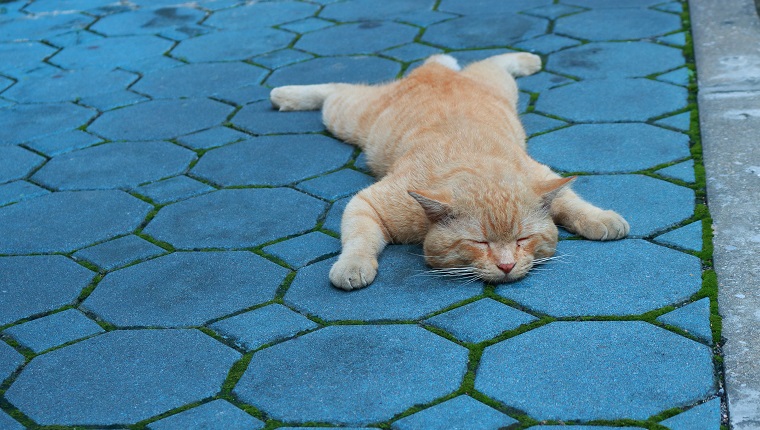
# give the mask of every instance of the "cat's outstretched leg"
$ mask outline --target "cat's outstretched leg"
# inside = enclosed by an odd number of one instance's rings
[[[461,73],[472,78],[493,88],[494,92],[508,99],[513,106],[516,107],[518,96],[518,91],[517,84],[514,77],[526,76],[535,73],[541,69],[541,58],[533,54],[527,53],[509,53],[490,57],[484,60],[473,63],[467,66]]]
[[[564,188],[551,203],[550,212],[554,222],[572,232],[591,240],[614,240],[624,238],[629,232],[630,228],[628,223],[622,216],[611,210],[603,210],[585,201],[569,188]]]
[[[373,281],[377,273],[378,265],[377,259],[380,253],[390,240],[389,234],[384,228],[383,220],[373,205],[371,197],[372,190],[377,184],[362,191],[350,200],[344,212],[341,225],[341,231],[342,249],[340,257],[330,270],[329,277],[333,285],[344,290],[351,290],[365,287]]]
[[[325,100],[331,95],[343,88],[349,86],[349,84],[331,83],[326,84],[285,86],[274,88],[269,95],[273,106],[281,111],[290,111],[317,110],[321,109]]]

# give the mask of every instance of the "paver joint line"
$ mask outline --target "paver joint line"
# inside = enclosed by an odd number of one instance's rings
[[[102,0],[0,0],[0,59],[0,104],[0,428],[103,426],[158,429],[211,428],[275,428],[492,429],[512,426],[542,430],[571,422],[576,430],[629,428],[716,429],[726,423],[717,286],[696,107],[689,8],[683,0],[399,0],[169,1],[131,0],[129,6]],[[518,80],[520,113],[532,157],[558,171],[579,176],[572,187],[589,202],[620,212],[631,223],[631,238],[606,244],[583,241],[562,230],[557,259],[514,285],[488,285],[417,276],[426,270],[419,245],[389,246],[381,256],[383,270],[370,288],[348,293],[331,287],[327,274],[340,249],[340,218],[351,196],[373,182],[364,153],[326,133],[319,112],[276,112],[268,99],[273,86],[332,82],[379,83],[407,74],[431,55],[447,52],[464,64],[513,50],[541,54],[545,70]],[[752,81],[728,82],[714,63],[700,70],[701,103],[732,104],[759,94]],[[724,121],[752,121],[755,112],[740,103],[725,111]]]

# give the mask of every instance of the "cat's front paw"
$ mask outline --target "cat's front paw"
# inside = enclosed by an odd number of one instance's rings
[[[610,210],[601,210],[589,216],[586,216],[575,221],[571,229],[578,234],[588,239],[601,241],[621,239],[628,235],[630,227],[627,221],[621,216],[615,212]]]
[[[337,262],[332,267],[329,274],[330,281],[335,287],[347,290],[351,290],[363,288],[370,284],[375,279],[377,272],[377,262],[374,260],[363,259],[355,257],[345,257],[341,256]]]

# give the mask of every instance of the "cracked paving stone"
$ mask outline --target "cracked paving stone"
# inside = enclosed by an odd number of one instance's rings
[[[125,268],[106,275],[82,305],[107,321],[119,326],[145,326],[176,327],[201,325],[211,320],[272,300],[277,289],[287,274],[287,270],[250,252],[234,251],[230,252],[190,252],[174,253]]]
[[[88,127],[88,131],[115,140],[159,140],[168,139],[202,130],[223,123],[229,114],[233,112],[234,108],[223,103],[207,99],[198,98],[194,99],[170,100],[155,100],[142,103],[107,112],[98,118]]]
[[[704,298],[684,306],[661,316],[656,319],[659,321],[677,327],[708,343],[712,344],[712,338],[713,338],[710,321],[710,298]]]
[[[692,403],[707,396],[715,391],[711,350],[706,346],[641,321],[590,321],[586,322],[555,322],[488,347],[484,351],[475,381],[475,389],[509,406],[525,412],[536,420],[613,420],[623,418],[643,420],[666,409]]]
[[[313,329],[319,327],[316,323],[280,304],[272,304],[210,324],[210,328],[216,331],[225,338],[233,339],[236,345],[249,351],[257,349],[266,344],[294,336],[300,332]]]
[[[80,259],[88,261],[106,270],[110,270],[131,263],[135,261],[150,258],[167,252],[162,248],[138,237],[133,235],[128,235],[92,246],[78,251],[72,255],[76,259]]]
[[[296,135],[294,136],[264,136],[214,149],[205,154],[192,170],[193,175],[224,186],[243,185],[285,185],[339,168],[347,163],[353,152],[353,147],[323,135]]]
[[[37,357],[27,365],[5,394],[8,401],[37,423],[44,425],[71,425],[84,424],[100,426],[134,423],[179,407],[217,394],[231,367],[241,357],[239,353],[197,330],[118,330],[109,332]]]
[[[224,400],[219,399],[210,402],[148,424],[147,428],[151,430],[184,430],[193,428],[211,430],[257,430],[264,427],[264,423]]]
[[[524,15],[511,14],[489,14],[467,16],[432,25],[425,31],[422,41],[452,49],[466,49],[486,47],[497,45],[509,45],[544,34],[548,26],[548,21]]]
[[[314,228],[318,218],[325,211],[326,203],[291,189],[230,189],[217,191],[169,205],[161,209],[144,230],[144,233],[182,249],[207,248],[248,248],[282,237],[306,232]],[[291,208],[300,208],[297,212]]]
[[[534,159],[555,169],[568,172],[609,173],[635,172],[690,156],[689,139],[687,135],[644,124],[581,124],[544,134],[531,139],[528,151]]]
[[[192,161],[196,160],[196,153],[172,143],[160,142],[114,142],[74,151],[54,157],[31,177],[34,181],[54,189],[66,190],[133,188],[140,184],[183,173]]]
[[[70,103],[56,103],[49,104],[16,105],[0,109],[0,145],[7,144],[23,143],[27,141],[73,130],[85,124],[97,113],[93,110]],[[39,121],[39,118],[45,118],[45,121]]]
[[[4,305],[0,310],[0,325],[2,325],[46,311],[50,311],[73,302],[96,274],[65,257],[58,255],[48,256],[26,256],[0,257],[0,285],[4,286],[0,292],[0,296]],[[46,270],[37,270],[42,266]]]
[[[142,222],[152,207],[148,204],[122,191],[112,190],[56,192],[28,200],[0,209],[0,253],[34,253],[67,252],[113,237],[131,232]]]
[[[46,161],[46,159],[32,152],[18,146],[0,146],[0,184],[24,178],[33,170]]]
[[[101,327],[78,311],[73,309],[69,309],[37,319],[6,329],[3,333],[10,335],[20,343],[36,353],[86,337],[105,332]]]
[[[284,31],[268,28],[258,28],[245,30],[227,30],[210,33],[182,41],[171,53],[173,57],[191,62],[227,61],[248,59],[257,55],[287,47],[294,38],[294,34]]]
[[[284,298],[285,303],[300,311],[331,321],[342,320],[359,320],[366,321],[415,319],[481,294],[484,286],[479,282],[463,285],[462,281],[444,279],[422,276],[428,269],[421,256],[423,250],[418,246],[394,245],[386,248],[379,258],[379,272],[373,283],[365,288],[348,292],[333,287],[329,281],[328,274],[335,258],[312,264],[299,270]],[[430,290],[435,290],[436,294],[430,294]]]
[[[543,113],[552,114],[576,122],[599,122],[642,121],[684,108],[687,103],[687,89],[660,82],[643,79],[620,79],[616,78],[584,81],[546,91],[540,95],[536,103],[536,110]]]
[[[412,42],[419,31],[416,27],[401,24],[385,22],[372,21],[362,23],[341,25],[306,34],[299,39],[295,47],[321,56],[363,54],[372,54],[394,46],[401,45]]]
[[[686,300],[701,288],[701,264],[699,258],[637,239],[630,239],[612,242],[575,241],[561,241],[556,248],[561,260],[545,265],[546,271],[531,272],[527,277],[515,283],[498,286],[496,293],[523,305],[533,310],[558,317],[612,315],[622,316],[640,314]]]
[[[252,84],[257,84],[269,73],[264,69],[241,62],[224,63],[191,64],[155,71],[147,74],[130,89],[134,91],[156,98],[174,98],[211,96],[220,92],[233,91],[240,87]]]
[[[457,389],[466,370],[467,350],[419,327],[411,325],[351,326],[330,326],[255,353],[246,371],[233,391],[240,398],[276,419],[292,422],[323,422],[352,425],[363,425],[388,419],[416,404],[423,404],[446,395]]]
[[[518,421],[466,395],[461,395],[454,398],[401,419],[392,424],[392,429],[397,430],[450,430],[454,429],[485,430],[510,426],[518,423]]]

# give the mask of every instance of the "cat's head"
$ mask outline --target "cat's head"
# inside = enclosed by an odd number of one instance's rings
[[[558,231],[549,214],[549,206],[560,190],[575,178],[571,177],[548,180],[532,184],[507,180],[497,183],[482,181],[463,182],[451,190],[439,191],[409,191],[410,195],[421,205],[431,224],[424,242],[425,259],[440,275],[469,279],[477,278],[496,283],[515,281],[525,276],[536,263],[554,255],[558,237]]]

